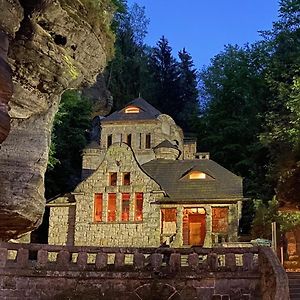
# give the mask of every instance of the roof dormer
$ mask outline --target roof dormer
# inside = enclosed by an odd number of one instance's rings
[[[204,172],[200,170],[190,169],[189,171],[182,175],[181,180],[195,181],[200,180],[212,180],[216,179],[214,178],[210,175],[205,172]]]
[[[140,113],[141,109],[139,107],[135,106],[127,106],[126,108],[125,106],[124,112],[127,114],[135,114]]]

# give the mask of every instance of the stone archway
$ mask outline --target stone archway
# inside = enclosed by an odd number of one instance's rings
[[[136,296],[137,296],[139,300],[183,300],[180,295],[176,288],[168,284],[160,283],[156,281],[152,282],[154,283],[149,284],[145,284],[138,287],[134,292]]]

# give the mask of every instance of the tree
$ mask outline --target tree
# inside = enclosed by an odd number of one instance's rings
[[[181,112],[179,114],[178,118],[182,127],[185,132],[190,132],[194,130],[193,126],[197,120],[199,113],[199,104],[198,99],[199,95],[197,77],[198,76],[197,71],[194,67],[194,64],[191,56],[184,47],[178,54],[180,60],[178,65],[179,69],[179,76],[180,94],[182,106]]]
[[[150,69],[154,83],[154,94],[152,102],[160,111],[169,115],[173,117],[176,122],[180,123],[178,117],[180,112],[182,108],[182,100],[180,96],[180,84],[178,64],[172,54],[172,49],[169,45],[168,40],[164,36],[158,41],[157,45],[153,48],[152,53],[150,59]]]
[[[145,90],[145,87],[149,81],[148,77],[147,58],[145,51],[145,47],[143,40],[147,32],[147,28],[149,21],[145,16],[145,9],[135,4],[130,9],[126,8],[126,10],[116,15],[116,21],[117,25],[116,32],[115,56],[106,69],[107,87],[111,92],[114,99],[113,110],[119,109],[125,105],[129,101],[135,98]]]
[[[299,86],[300,78],[300,0],[280,0],[279,20],[274,23],[272,30],[264,32],[265,42],[269,48],[270,61],[266,75],[269,89],[268,106],[268,110],[264,131],[261,135],[261,140],[269,149],[271,153],[270,168],[270,174],[277,183],[277,195],[281,201],[299,203],[300,199],[300,129],[300,104],[300,90]]]
[[[49,163],[46,173],[45,178],[46,198],[50,198],[58,194],[71,191],[80,180],[81,176],[81,151],[85,146],[87,142],[87,132],[90,128],[91,120],[91,103],[86,99],[82,98],[77,91],[71,90],[73,91],[68,91],[63,94],[59,110],[55,117],[54,126],[52,132],[52,139]]]
[[[202,150],[210,151],[213,158],[229,169],[245,178],[246,194],[255,198],[268,199],[272,194],[272,187],[266,184],[262,185],[261,182],[266,182],[266,170],[265,162],[268,158],[268,151],[260,142],[258,137],[261,131],[266,108],[265,101],[268,91],[264,77],[267,59],[267,54],[262,44],[256,44],[252,46],[239,47],[230,45],[225,47],[224,51],[214,57],[211,61],[211,65],[203,69],[200,74],[201,86],[201,101],[205,103],[199,126],[199,139]]]

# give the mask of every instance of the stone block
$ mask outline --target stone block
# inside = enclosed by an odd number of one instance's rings
[[[199,258],[198,254],[194,253],[190,254],[188,256],[188,265],[194,270],[198,268],[199,264]]]
[[[144,254],[140,253],[135,253],[134,256],[133,260],[134,268],[140,270],[144,268],[145,262],[145,258]]]
[[[236,269],[236,258],[234,253],[226,253],[225,256],[225,264],[226,268],[230,270],[231,271],[235,271]]]
[[[218,268],[218,257],[216,253],[209,253],[207,256],[207,265],[208,269],[212,271],[216,271]]]
[[[38,249],[37,260],[37,266],[42,267],[47,265],[48,261],[48,251],[41,249],[39,251]]]
[[[107,266],[108,261],[108,257],[106,253],[97,253],[96,259],[95,263],[96,269],[100,270],[106,268]]]
[[[172,272],[176,272],[180,271],[181,265],[181,257],[180,253],[172,253],[170,256],[169,264],[170,268],[171,273]]]
[[[7,258],[8,252],[6,248],[0,248],[0,268],[4,268],[6,265]]]
[[[61,250],[61,252],[60,250],[57,256],[57,263],[59,267],[64,268],[68,266],[70,262],[71,258],[71,256],[69,252],[65,250]]]
[[[17,255],[17,263],[19,267],[24,268],[28,265],[29,259],[29,253],[28,249],[22,249],[22,248],[18,250]]]
[[[125,254],[123,253],[116,253],[115,256],[114,264],[115,268],[123,267],[125,263]]]
[[[87,265],[87,262],[88,256],[86,252],[80,252],[78,253],[77,262],[77,266],[81,269],[86,269]]]
[[[253,253],[244,253],[243,256],[243,270],[248,271],[252,270],[253,268],[253,260],[254,256]]]
[[[152,268],[155,270],[157,270],[161,267],[162,263],[162,255],[159,253],[153,253],[150,258]]]

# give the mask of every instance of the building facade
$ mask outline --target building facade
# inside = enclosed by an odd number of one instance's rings
[[[164,244],[174,247],[204,246],[209,247],[224,241],[232,242],[237,241],[239,219],[241,215],[242,191],[242,179],[210,159],[208,153],[196,153],[196,142],[190,139],[184,139],[183,133],[170,116],[161,113],[143,99],[139,98],[131,102],[124,108],[100,120],[97,139],[84,150],[83,157],[82,181],[71,194],[56,198],[47,204],[50,208],[49,231],[48,244],[71,245],[156,247]]]

